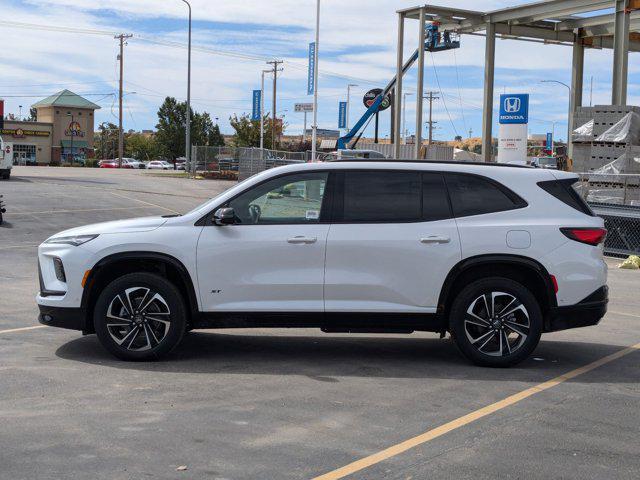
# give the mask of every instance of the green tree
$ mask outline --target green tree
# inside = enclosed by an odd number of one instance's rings
[[[233,142],[236,147],[260,147],[260,120],[252,120],[248,114],[244,114],[239,117],[234,114],[229,120],[231,126],[234,130]],[[272,125],[269,117],[265,114],[264,119],[264,147],[268,149],[272,149]],[[283,124],[283,130],[287,126]],[[278,148],[278,142],[275,147]]]
[[[106,122],[99,125],[94,141],[95,157],[101,159],[115,159],[118,155],[118,128],[115,124]]]
[[[30,112],[29,116],[25,119],[25,121],[30,122],[36,122],[37,120],[37,109],[34,107],[30,107]]]
[[[161,157],[162,153],[161,149],[156,140],[153,136],[148,136],[138,133],[127,134],[125,141],[125,157],[134,158],[141,161],[149,161]]]
[[[208,146],[224,146],[225,142],[224,138],[220,131],[219,125],[214,125],[210,132],[208,138]]]
[[[171,159],[184,156],[185,150],[186,115],[187,109],[186,102],[178,102],[174,97],[167,97],[158,110],[158,119],[156,141],[161,151]],[[224,145],[224,140],[221,135],[218,126],[214,125],[208,112],[197,113],[191,109],[191,145]]]

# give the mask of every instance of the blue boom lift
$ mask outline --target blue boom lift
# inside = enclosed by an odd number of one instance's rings
[[[397,79],[394,77],[377,97],[371,105],[348,133],[337,140],[337,150],[349,149],[353,149],[361,137],[369,121],[379,110],[382,103],[385,98],[394,87]],[[431,22],[426,25],[426,35],[424,47],[425,51],[435,52],[453,49],[460,47],[460,38],[457,33],[446,31],[442,33],[438,30],[439,22]],[[418,57],[419,51],[417,48],[409,59],[404,63],[402,70],[402,75],[414,64]]]

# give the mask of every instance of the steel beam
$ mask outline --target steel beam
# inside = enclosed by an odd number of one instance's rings
[[[627,9],[629,0],[616,0],[613,64],[612,99],[612,104],[617,105],[626,105],[627,95],[628,67],[630,15]]]
[[[572,67],[572,74],[569,105],[567,141],[568,149],[568,157],[573,159],[573,144],[571,140],[571,136],[574,129],[579,126],[574,123],[576,109],[582,105],[583,84],[584,70],[584,47],[580,40],[573,44]]]
[[[540,20],[561,17],[574,14],[600,10],[613,7],[615,0],[553,0],[522,5],[522,6],[503,9],[486,13],[485,20],[493,23],[498,22],[507,22],[528,23]]]
[[[396,73],[395,96],[395,115],[393,128],[394,146],[394,158],[398,159],[400,156],[401,135],[400,131],[401,127],[402,109],[402,94],[403,72],[403,58],[404,36],[404,29],[405,17],[404,13],[400,12],[398,14],[397,66]]]
[[[416,159],[420,158],[420,151],[422,144],[423,92],[424,94],[424,63],[425,51],[424,47],[425,41],[425,21],[426,19],[425,10],[421,8],[419,19],[418,44],[418,62],[416,102],[416,118],[415,143],[414,156]]]
[[[491,23],[486,23],[486,30],[485,59],[484,82],[483,107],[482,140],[482,156],[484,162],[491,162],[493,146],[492,138],[493,104],[494,84],[495,62],[495,25]]]

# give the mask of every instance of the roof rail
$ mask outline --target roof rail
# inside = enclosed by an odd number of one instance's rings
[[[470,165],[492,167],[499,167],[522,168],[528,169],[535,168],[528,165],[523,165],[500,163],[474,162],[466,162],[450,160],[448,161],[443,161],[407,159],[386,159],[372,158],[374,159],[366,158],[342,158],[340,159],[330,160],[330,162],[374,162],[379,163],[392,162],[432,164],[441,164],[464,165]]]

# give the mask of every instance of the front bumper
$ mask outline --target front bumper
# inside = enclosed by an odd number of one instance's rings
[[[545,332],[549,332],[581,327],[596,325],[603,318],[607,311],[608,297],[608,288],[605,284],[581,301],[574,305],[556,307],[551,309],[545,321]]]
[[[40,314],[38,318],[39,322],[44,325],[87,332],[86,325],[86,311],[82,308],[54,307],[43,305],[39,305]]]

